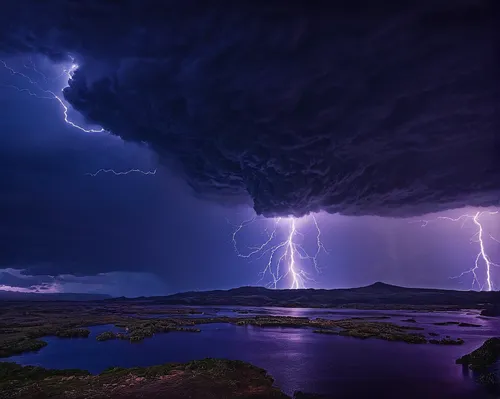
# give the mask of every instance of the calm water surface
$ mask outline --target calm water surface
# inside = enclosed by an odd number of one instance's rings
[[[369,311],[267,308],[244,308],[251,314],[268,314],[330,318],[335,319],[387,315],[392,317],[386,321],[402,324],[404,319],[413,318],[418,322],[411,324],[426,328],[424,333],[435,332],[455,338],[462,337],[466,343],[460,346],[416,345],[372,339],[366,340],[344,337],[315,334],[309,329],[243,327],[226,324],[201,325],[201,333],[174,332],[156,335],[139,343],[118,340],[102,342],[95,341],[96,334],[112,329],[118,331],[114,326],[101,326],[91,327],[91,336],[87,339],[61,339],[54,337],[47,337],[48,346],[38,352],[19,355],[7,359],[25,365],[38,365],[49,368],[82,368],[96,374],[111,366],[133,367],[153,365],[172,361],[181,362],[208,357],[215,357],[244,360],[267,370],[275,379],[276,385],[289,394],[296,390],[329,394],[336,398],[359,398],[363,397],[390,398],[471,398],[480,399],[489,397],[462,366],[454,364],[456,359],[481,345],[486,338],[497,335],[500,331],[500,320],[492,318],[479,318],[477,312],[441,312],[429,313],[401,311]],[[249,316],[237,313],[234,308],[204,308],[205,315]],[[436,326],[432,323],[444,321],[462,321],[482,325],[476,328],[469,328],[453,326]]]

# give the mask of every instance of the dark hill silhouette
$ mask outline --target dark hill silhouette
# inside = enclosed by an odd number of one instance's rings
[[[482,308],[488,304],[500,304],[500,292],[455,291],[451,290],[414,288],[396,286],[381,282],[377,282],[368,286],[348,289],[303,289],[293,290],[283,289],[279,290],[248,286],[225,290],[203,291],[192,291],[160,297],[143,298],[145,300],[163,304],[204,305],[221,306],[225,305],[252,306],[314,307],[392,307],[421,306],[477,308]]]

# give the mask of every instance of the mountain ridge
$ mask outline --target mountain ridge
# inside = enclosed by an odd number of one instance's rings
[[[225,290],[197,291],[191,291],[162,296],[134,298],[157,304],[206,306],[260,306],[303,307],[354,307],[358,306],[367,307],[375,307],[384,305],[393,306],[432,306],[451,307],[480,308],[487,304],[495,305],[500,304],[500,292],[486,292],[447,290],[442,289],[402,287],[381,282],[377,282],[367,286],[353,288],[331,289],[270,289],[263,287],[244,286]]]

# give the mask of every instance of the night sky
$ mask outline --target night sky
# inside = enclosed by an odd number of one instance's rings
[[[325,251],[318,251],[318,273],[310,259],[297,259],[297,269],[307,270],[306,288],[336,288],[366,285],[378,281],[407,286],[471,289],[473,273],[454,278],[478,264],[477,279],[486,290],[486,268],[473,218],[445,220],[484,211],[479,217],[486,258],[500,263],[500,214],[494,214],[500,204],[500,89],[497,29],[499,6],[493,0],[421,1],[381,9],[363,1],[309,4],[297,1],[285,8],[274,1],[263,7],[246,0],[235,6],[223,1],[208,10],[198,9],[195,2],[53,0],[43,4],[26,0],[9,3],[0,17],[0,58],[21,76],[0,65],[0,289],[27,292],[90,292],[122,296],[159,295],[188,290],[225,289],[245,285],[268,285],[274,280],[268,272],[261,276],[272,250],[246,258],[237,255],[231,238],[236,226],[258,214],[255,222],[244,227],[236,237],[240,254],[247,254],[267,240],[277,217],[296,216],[298,254],[316,254],[317,231],[310,213],[315,214]],[[65,123],[63,109],[51,92],[68,104],[68,119],[88,130],[103,127],[106,132],[86,132]],[[286,241],[291,219],[281,219],[273,244]],[[500,267],[490,265],[493,289],[500,287]],[[116,175],[99,169],[156,171]],[[277,288],[290,288],[293,278],[287,274]],[[77,64],[68,84],[67,70]]]

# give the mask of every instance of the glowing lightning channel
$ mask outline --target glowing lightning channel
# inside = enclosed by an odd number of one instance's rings
[[[486,265],[487,282],[488,286],[488,291],[492,291],[491,274],[491,266],[500,267],[500,265],[495,263],[491,261],[488,255],[486,254],[484,245],[483,236],[483,227],[478,219],[481,214],[480,212],[477,212],[473,219],[474,223],[477,225],[479,230],[477,235],[480,246],[480,253]],[[489,213],[494,214],[499,212]],[[477,259],[476,262],[477,265]]]
[[[11,75],[21,77],[44,95],[38,94],[28,88],[21,88],[15,85],[4,85],[2,87],[11,88],[20,92],[24,92],[31,96],[41,99],[48,100],[56,100],[62,108],[64,117],[64,122],[73,127],[87,133],[98,133],[106,131],[102,128],[98,129],[87,129],[69,120],[68,113],[69,109],[60,97],[50,90],[42,88],[39,83],[31,78],[27,75],[10,67],[4,60],[0,60],[0,62],[4,68],[8,70]],[[62,73],[51,79],[38,69],[31,58],[29,60],[29,64],[24,64],[24,68],[32,70],[42,78],[45,82],[54,81],[65,75],[68,80],[68,84],[72,79],[75,72],[78,68],[77,63],[72,63],[68,69],[63,69]],[[131,173],[139,173],[145,175],[155,175],[157,170],[147,171],[136,169],[132,169],[122,172],[118,172],[112,169],[100,169],[94,173],[87,173],[85,174],[94,177],[101,173],[111,173],[117,176],[122,175],[127,175]]]
[[[285,254],[280,258],[280,262],[285,257],[289,256],[289,267],[288,269],[292,276],[292,283],[291,288],[294,289],[305,288],[305,287],[302,275],[296,269],[295,259],[296,249],[293,239],[296,233],[295,219],[291,217],[290,226],[290,231],[287,239],[286,250]]]
[[[98,129],[87,129],[69,120],[68,113],[68,108],[60,97],[50,90],[43,89],[38,82],[35,81],[25,74],[15,70],[7,64],[4,60],[0,60],[0,63],[14,76],[19,76],[26,80],[38,90],[50,96],[41,96],[34,93],[28,89],[24,89],[13,85],[6,85],[3,87],[11,87],[21,92],[26,91],[30,96],[34,96],[40,99],[49,99],[58,101],[63,110],[64,120],[65,123],[75,128],[87,133],[98,133],[106,131],[102,128]],[[65,74],[68,78],[68,84],[79,65],[76,64],[72,64],[69,70],[64,70],[61,76]],[[38,70],[32,61],[29,67],[25,65],[26,69],[30,67],[37,73],[43,77],[46,82],[47,80],[46,76]]]
[[[470,269],[465,271],[459,275],[451,278],[459,278],[467,274],[472,274],[473,278],[472,285],[473,290],[476,283],[481,292],[486,286],[487,291],[492,291],[494,288],[491,271],[492,267],[500,267],[500,265],[492,261],[486,251],[485,244],[484,229],[480,219],[481,215],[488,214],[492,215],[500,213],[497,211],[479,211],[474,214],[463,214],[456,218],[453,218],[441,216],[433,220],[423,220],[415,221],[421,223],[421,227],[426,227],[428,224],[437,220],[446,220],[454,222],[462,221],[462,228],[468,220],[472,220],[477,227],[477,231],[471,238],[471,242],[479,242],[479,251],[475,259],[474,266]],[[480,262],[481,258],[485,266],[486,272],[486,280],[485,284],[481,284],[477,275],[477,272],[480,267]],[[498,243],[500,243],[498,239],[489,234],[489,238]]]
[[[113,169],[100,169],[94,173],[86,173],[84,174],[90,176],[94,177],[98,175],[100,173],[111,173],[117,176],[123,175],[127,175],[133,173],[139,173],[145,175],[155,175],[157,171],[157,169],[156,169],[149,171],[145,171],[138,169],[131,169],[126,171],[118,172]]]
[[[321,251],[328,253],[321,240],[321,231],[316,218],[314,215],[310,215],[316,230],[316,250],[314,255],[310,255],[296,238],[305,235],[297,229],[297,223],[299,219],[293,217],[283,218],[280,217],[273,219],[272,230],[264,230],[267,235],[267,237],[263,243],[256,246],[248,247],[248,253],[241,253],[238,248],[237,241],[237,235],[247,226],[257,221],[257,216],[243,222],[236,227],[232,235],[232,241],[235,251],[239,257],[260,259],[267,256],[267,262],[260,274],[261,278],[259,282],[268,274],[272,277],[272,281],[266,285],[270,287],[277,289],[279,282],[289,276],[291,280],[289,289],[296,289],[305,288],[306,282],[310,281],[314,281],[306,271],[300,267],[299,260],[307,260],[313,265],[317,272],[321,272],[318,265],[318,257]],[[280,226],[286,228],[286,238],[282,241],[278,241],[278,230]],[[258,220],[266,220],[262,218]]]

